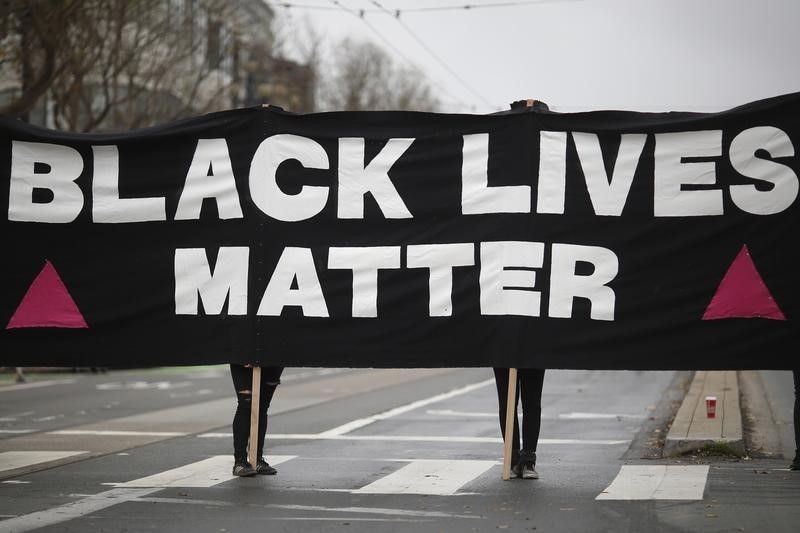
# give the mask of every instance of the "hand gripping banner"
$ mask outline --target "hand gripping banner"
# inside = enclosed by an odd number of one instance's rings
[[[800,146],[800,94],[789,94],[714,114],[604,111],[566,114],[529,110],[489,115],[453,115],[404,112],[342,112],[296,115],[273,108],[238,109],[120,134],[72,134],[38,128],[7,118],[0,119],[0,193],[3,252],[0,298],[0,364],[20,366],[143,366],[247,362],[279,366],[438,367],[484,366],[602,369],[796,369],[799,351],[798,150]]]

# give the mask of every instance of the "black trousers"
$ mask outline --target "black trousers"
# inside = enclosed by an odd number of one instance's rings
[[[231,374],[238,402],[232,425],[233,433],[234,456],[236,461],[246,461],[250,435],[252,372],[252,368],[237,364],[230,364]],[[258,434],[258,442],[257,457],[262,457],[268,418],[268,411],[272,398],[279,383],[283,367],[263,367],[261,373]]]
[[[514,414],[514,424],[512,442],[512,463],[516,463],[520,458],[520,449],[524,451],[523,455],[532,454],[536,452],[540,430],[541,420],[541,401],[545,369],[517,369],[517,388],[516,393],[517,403],[521,398],[522,410],[522,448],[520,448],[520,428],[516,408]],[[501,433],[505,440],[506,430],[506,417],[509,369],[505,368],[493,368],[495,377],[498,398]]]
[[[800,370],[793,370],[794,386],[795,392],[794,409],[793,413],[795,438],[796,452],[800,450]]]

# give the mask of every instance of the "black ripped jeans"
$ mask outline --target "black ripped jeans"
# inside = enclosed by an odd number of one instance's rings
[[[516,409],[514,413],[514,422],[512,442],[512,465],[518,463],[520,459],[535,462],[535,454],[537,447],[541,422],[541,402],[545,369],[518,369],[516,396],[518,403],[521,397],[522,411],[522,454],[520,447],[520,429]],[[493,368],[494,372],[498,397],[500,425],[503,438],[505,439],[506,410],[507,406],[509,368]]]
[[[233,433],[234,457],[236,461],[247,461],[247,452],[250,435],[252,368],[237,364],[230,364],[231,375],[237,396],[238,402],[232,425]],[[262,457],[267,426],[268,409],[284,369],[280,367],[262,367],[261,374],[257,457]]]
[[[796,456],[800,451],[800,370],[793,370],[794,386],[795,390],[794,407],[793,414],[796,451]]]

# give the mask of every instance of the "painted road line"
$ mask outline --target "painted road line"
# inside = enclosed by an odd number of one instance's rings
[[[73,384],[78,381],[75,379],[63,379],[61,380],[49,380],[26,383],[4,386],[0,386],[0,393],[4,392],[8,392],[38,388],[58,385]]]
[[[47,434],[58,435],[81,436],[144,436],[167,437],[172,437],[187,436],[189,433],[181,432],[140,431],[105,430],[59,430],[47,432]]]
[[[452,495],[463,486],[496,465],[496,461],[464,460],[417,460],[378,480],[352,492],[356,494],[413,494],[436,495]]]
[[[472,417],[479,418],[494,418],[498,417],[498,413],[476,412],[467,412],[446,409],[442,410],[427,410],[426,413],[427,414],[438,416]]]
[[[128,482],[118,483],[103,483],[120,488],[168,487],[207,488],[234,479],[231,472],[233,461],[231,455],[219,455],[197,462]],[[266,456],[267,461],[274,466],[292,459],[297,456],[286,455],[288,456]]]
[[[702,500],[709,469],[708,465],[693,466],[673,465],[623,465],[613,482],[600,494],[595,499],[600,500]]]
[[[333,428],[322,433],[327,436],[332,436],[343,435],[376,422],[408,412],[421,407],[467,393],[494,383],[494,378],[472,384],[424,399],[415,401],[365,418],[357,419],[337,427]]]
[[[107,491],[73,502],[56,507],[0,521],[0,533],[21,533],[58,524],[96,512],[112,506],[146,496],[159,490],[161,488],[133,489],[118,488]]]
[[[641,419],[646,417],[644,415],[624,414],[594,413],[575,412],[570,413],[563,413],[558,415],[558,419],[567,420],[596,420],[619,419]]]
[[[23,434],[32,433],[38,430],[33,429],[20,429],[12,430],[4,429],[0,429],[0,434]]]
[[[0,472],[26,467],[31,465],[49,462],[88,453],[87,451],[8,451],[4,452],[0,452]]]
[[[389,441],[422,442],[475,443],[485,443],[496,444],[504,442],[501,437],[440,436],[415,436],[393,435],[330,435],[324,432],[316,434],[268,434],[268,438],[274,440],[332,440],[355,441]],[[538,445],[617,445],[630,443],[630,439],[611,439],[607,440],[599,439],[546,439],[538,439]],[[196,436],[200,438],[232,438],[232,433],[204,433]]]
[[[248,503],[245,507],[252,508],[276,509],[296,511],[359,514],[369,514],[405,517],[481,519],[481,516],[448,513],[436,511],[429,511],[355,506],[341,507],[330,507],[315,505],[287,504],[262,504]],[[157,497],[141,497],[137,501],[142,502],[171,504],[196,505],[224,507],[242,507],[242,503],[235,501],[179,498]]]

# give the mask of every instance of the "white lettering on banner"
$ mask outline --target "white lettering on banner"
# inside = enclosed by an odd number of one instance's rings
[[[12,141],[8,220],[13,221],[55,223],[67,223],[75,220],[83,207],[84,199],[80,188],[75,182],[82,172],[84,167],[82,158],[79,152],[73,148],[54,144],[17,141]],[[34,202],[33,194],[35,189],[46,189],[52,193],[53,199],[46,203]],[[47,166],[47,171],[37,172],[36,164]]]
[[[590,317],[595,320],[613,321],[615,309],[615,293],[608,285],[617,275],[619,267],[618,258],[612,251],[601,247],[554,243],[552,247],[551,278],[551,287],[549,303],[549,317],[572,318],[573,298],[580,297],[588,299],[591,304]],[[594,271],[588,275],[577,275],[576,270],[577,263],[590,263]]]
[[[724,211],[722,191],[718,188],[703,190],[685,190],[683,185],[717,185],[716,161],[702,161],[684,162],[683,158],[713,158],[721,155],[722,130],[717,130],[655,134],[656,140],[654,162],[654,216],[677,217],[722,215]]]
[[[452,316],[452,288],[453,284],[452,271],[454,267],[471,266],[475,264],[474,249],[474,243],[455,243],[447,244],[408,245],[407,250],[407,268],[428,268],[430,272],[429,279],[429,316]]]
[[[774,159],[795,157],[795,149],[787,133],[771,125],[745,129],[733,137],[726,154],[735,173],[760,183],[748,184],[723,174],[731,183],[718,183],[717,167],[723,162],[723,130],[656,133],[653,144],[653,217],[723,216],[730,206],[755,215],[779,214],[795,204],[800,188],[794,168]],[[622,216],[649,134],[622,134],[610,178],[599,138],[596,133],[540,131],[536,214],[565,214],[566,200],[567,178],[567,148],[570,135],[583,173],[585,189],[597,216]],[[21,222],[72,223],[81,215],[85,196],[78,181],[87,166],[76,149],[56,144],[12,141],[8,220]],[[256,208],[273,219],[288,222],[304,221],[321,213],[329,200],[330,186],[302,185],[296,194],[286,194],[278,184],[277,173],[283,164],[293,159],[306,169],[331,171],[329,157],[322,145],[309,138],[291,134],[276,134],[261,141],[250,163],[248,178],[250,196]],[[364,219],[364,198],[370,193],[386,219],[408,219],[413,217],[391,180],[388,173],[416,140],[403,138],[389,139],[377,155],[365,163],[365,138],[339,138],[338,179],[336,216],[340,219]],[[220,219],[244,218],[226,139],[199,139],[177,205],[174,220],[198,220],[205,199],[214,199]],[[531,185],[488,186],[489,133],[463,135],[461,179],[461,210],[464,215],[531,212]],[[166,220],[165,196],[119,198],[119,153],[116,145],[92,146],[92,222],[121,223]],[[537,176],[516,177],[528,183]]]
[[[791,141],[786,133],[777,128],[765,126],[752,128],[743,131],[732,140],[729,151],[731,164],[736,171],[747,177],[771,183],[773,187],[767,191],[761,191],[754,185],[732,185],[730,191],[733,202],[741,209],[752,214],[765,215],[780,213],[792,205],[798,194],[798,178],[794,171],[788,166],[756,156],[756,151],[765,150],[772,157],[792,157],[795,153]]]
[[[321,212],[327,202],[329,191],[328,187],[304,185],[297,195],[286,195],[277,184],[277,172],[280,165],[289,160],[297,160],[303,167],[322,170],[330,168],[327,154],[322,146],[312,139],[290,134],[279,134],[267,138],[261,142],[252,159],[249,174],[249,188],[254,203],[262,212],[278,220],[291,222],[309,219]]]
[[[607,175],[604,163],[599,138],[595,133],[587,133],[573,132],[572,136],[574,141],[579,161],[582,167],[589,195],[596,214],[603,216],[620,216],[625,205],[639,160],[643,151],[647,136],[643,134],[622,134],[621,141],[610,181]]]
[[[485,315],[511,315],[540,316],[541,295],[539,291],[532,291],[536,283],[536,273],[531,269],[543,267],[544,244],[540,242],[523,242],[508,241],[504,242],[487,242],[481,243],[480,297],[481,313]]]
[[[405,247],[407,269],[429,268],[429,315],[439,317],[452,317],[452,268],[475,265],[475,243],[452,243],[398,246],[358,247],[331,247],[328,251],[328,269],[353,270],[351,317],[357,318],[378,318],[379,270],[401,268],[401,256]],[[535,290],[537,279],[534,269],[542,268],[546,245],[541,242],[503,241],[478,243],[481,261],[479,275],[480,314],[485,316],[510,315],[537,317],[541,315],[541,292]],[[224,304],[228,302],[228,315],[243,315],[247,313],[247,281],[249,249],[242,247],[220,247],[213,275],[204,249],[177,249],[175,255],[175,285],[176,315],[197,315],[200,297],[206,316],[223,314]],[[587,298],[591,304],[590,318],[594,320],[614,320],[615,295],[610,285],[618,272],[618,258],[612,251],[600,247],[553,243],[552,250],[549,318],[571,318],[574,298]],[[307,248],[286,247],[271,275],[257,312],[260,316],[280,316],[285,307],[301,307],[303,316],[329,317],[328,310],[311,250]],[[576,274],[577,263],[588,263],[593,271],[586,275]]]
[[[378,273],[379,269],[400,269],[401,251],[400,246],[385,246],[381,247],[331,247],[329,250],[328,269],[351,269],[353,273],[353,287],[352,316],[373,318],[378,316],[377,307]]]
[[[279,316],[285,306],[298,306],[302,308],[304,316],[329,317],[328,312],[310,248],[303,248],[288,247],[284,249],[263,296],[257,314],[267,316]],[[297,288],[292,290],[292,283],[296,280]]]
[[[339,138],[338,195],[338,218],[343,219],[364,219],[364,197],[368,192],[372,195],[385,217],[389,219],[413,218],[393,184],[388,174],[389,170],[413,143],[415,139],[389,139],[384,147],[369,163],[365,165],[365,138]]]
[[[197,315],[199,299],[202,299],[205,315],[218,315],[222,313],[226,300],[228,304],[227,315],[247,315],[247,297],[249,247],[220,247],[213,274],[212,275],[205,249],[197,248],[176,249],[174,261],[175,281],[175,303],[176,315]]]
[[[243,218],[243,216],[227,144],[225,139],[199,139],[196,148],[179,200],[174,220],[199,220],[204,199],[212,199],[216,201],[219,219],[228,219]]]
[[[527,185],[488,187],[489,136],[488,132],[463,136],[462,163],[462,213],[467,215],[497,213],[529,213],[531,209],[531,188]]]
[[[565,214],[566,164],[567,132],[540,131],[540,138],[539,177],[537,191],[537,213],[544,214]]]
[[[117,145],[93,146],[94,166],[92,186],[93,202],[92,214],[94,223],[122,223],[166,220],[165,198],[161,197],[145,198],[119,198],[119,157]]]

